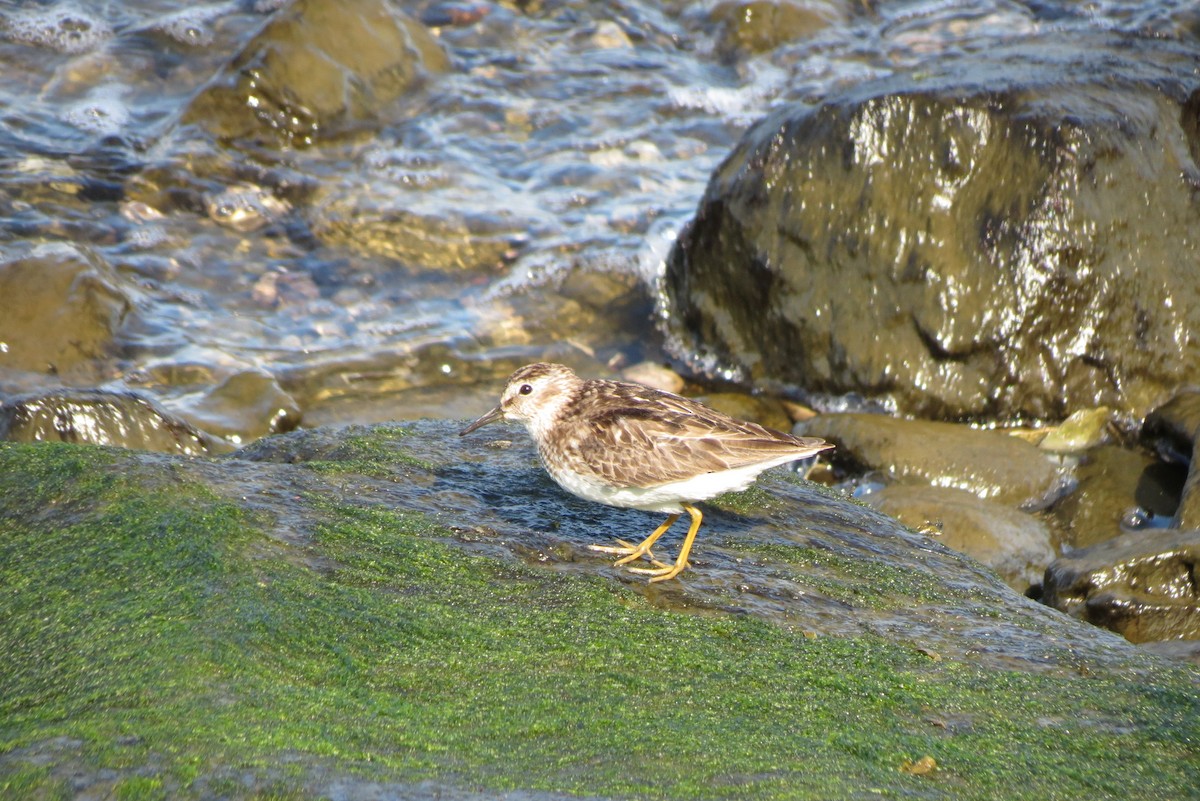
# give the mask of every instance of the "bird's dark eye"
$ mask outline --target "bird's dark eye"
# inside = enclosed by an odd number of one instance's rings
[[[523,384],[519,389],[519,393],[523,395],[528,395],[533,391],[533,387],[529,384]]]

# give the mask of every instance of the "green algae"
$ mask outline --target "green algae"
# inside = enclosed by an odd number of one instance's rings
[[[1200,707],[1191,672],[1141,661],[1122,675],[1035,675],[934,658],[876,636],[811,638],[749,616],[692,616],[658,609],[634,591],[593,576],[582,578],[466,551],[452,532],[419,513],[344,501],[318,488],[300,494],[310,528],[303,546],[271,536],[272,520],[242,504],[137,456],[88,447],[0,444],[0,654],[0,796],[62,798],[62,778],[19,757],[60,737],[77,743],[73,764],[117,772],[113,797],[305,797],[316,769],[378,779],[642,798],[837,798],[863,795],[967,798],[1183,797],[1200,785]],[[899,767],[928,754],[938,762],[931,776],[908,776]],[[231,767],[261,777],[257,785],[222,778]],[[791,552],[798,567],[821,555]]]
[[[423,470],[433,469],[429,463],[405,452],[396,446],[396,440],[409,435],[409,429],[399,425],[381,425],[366,429],[355,428],[355,433],[349,433],[340,439],[338,447],[320,459],[305,460],[302,464],[309,469],[320,473],[339,474],[350,473],[375,477],[388,477],[395,474],[397,467],[411,467]]]
[[[748,514],[761,513],[780,506],[777,497],[757,486],[753,486],[743,491],[725,493],[713,499],[710,503],[714,506],[739,514]]]
[[[925,604],[938,603],[978,603],[981,599],[968,592],[947,586],[932,573],[844,555],[828,549],[810,546],[770,544],[760,544],[741,548],[759,558],[770,562],[794,581],[808,586],[827,597],[852,605],[875,609],[892,607],[900,598]]]
[[[66,801],[72,797],[70,786],[66,779],[54,777],[49,769],[43,766],[35,766],[25,763],[18,763],[0,768],[0,797],[17,799],[38,798],[44,801]]]

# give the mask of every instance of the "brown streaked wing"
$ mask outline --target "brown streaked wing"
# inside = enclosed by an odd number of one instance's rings
[[[613,485],[650,487],[690,478],[697,475],[755,464],[793,452],[799,459],[825,444],[819,439],[791,437],[749,422],[737,420],[686,398],[622,382],[589,382],[570,416],[570,435],[564,439],[565,449],[575,451],[576,469],[591,474]]]

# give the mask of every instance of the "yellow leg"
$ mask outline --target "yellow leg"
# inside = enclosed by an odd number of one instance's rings
[[[664,581],[675,577],[687,567],[687,561],[694,543],[695,538],[703,518],[701,512],[693,506],[684,502],[683,507],[691,517],[691,525],[682,545],[678,556],[673,566],[654,569],[640,568],[629,568],[630,571],[652,575],[651,582]],[[666,528],[662,528],[653,535],[650,540],[657,538]],[[674,515],[668,524],[673,522],[679,515]]]

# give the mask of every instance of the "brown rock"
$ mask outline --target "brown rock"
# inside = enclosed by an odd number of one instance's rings
[[[1020,592],[1041,581],[1044,572],[1055,556],[1048,527],[1034,516],[991,501],[982,500],[973,494],[962,490],[938,487],[901,485],[896,484],[865,496],[861,499],[877,510],[897,518],[910,527],[928,534],[935,541],[968,555],[996,571],[1008,585]]]
[[[302,413],[296,401],[281,388],[273,376],[263,370],[244,370],[229,376],[181,411],[192,423],[207,431],[223,437],[239,445],[267,435],[291,431],[299,425]]]
[[[984,52],[922,63],[920,75],[896,74],[824,96],[819,102],[783,106],[754,127],[713,175],[696,214],[668,258],[665,283],[674,354],[699,371],[731,371],[758,387],[772,382],[825,394],[857,393],[892,403],[902,414],[943,419],[1050,420],[1102,404],[1137,420],[1181,386],[1200,382],[1200,286],[1195,275],[1200,252],[1200,207],[1195,203],[1196,117],[1200,96],[1195,47],[1098,33],[1071,40],[1022,38]]]
[[[996,431],[975,429],[962,425],[925,421],[902,420],[882,415],[850,414],[818,415],[800,426],[805,434],[825,438],[839,446],[834,458],[851,459],[862,466],[883,471],[894,479],[961,489],[1002,504],[1029,509],[1042,508],[1060,496],[1070,485],[1069,474],[1035,446],[1025,441]]]
[[[35,248],[28,256],[0,263],[0,298],[4,298],[4,310],[0,317],[0,367],[36,372],[64,373],[82,364],[108,355],[116,333],[132,308],[132,303],[115,271],[98,257],[67,245],[51,245]]]

